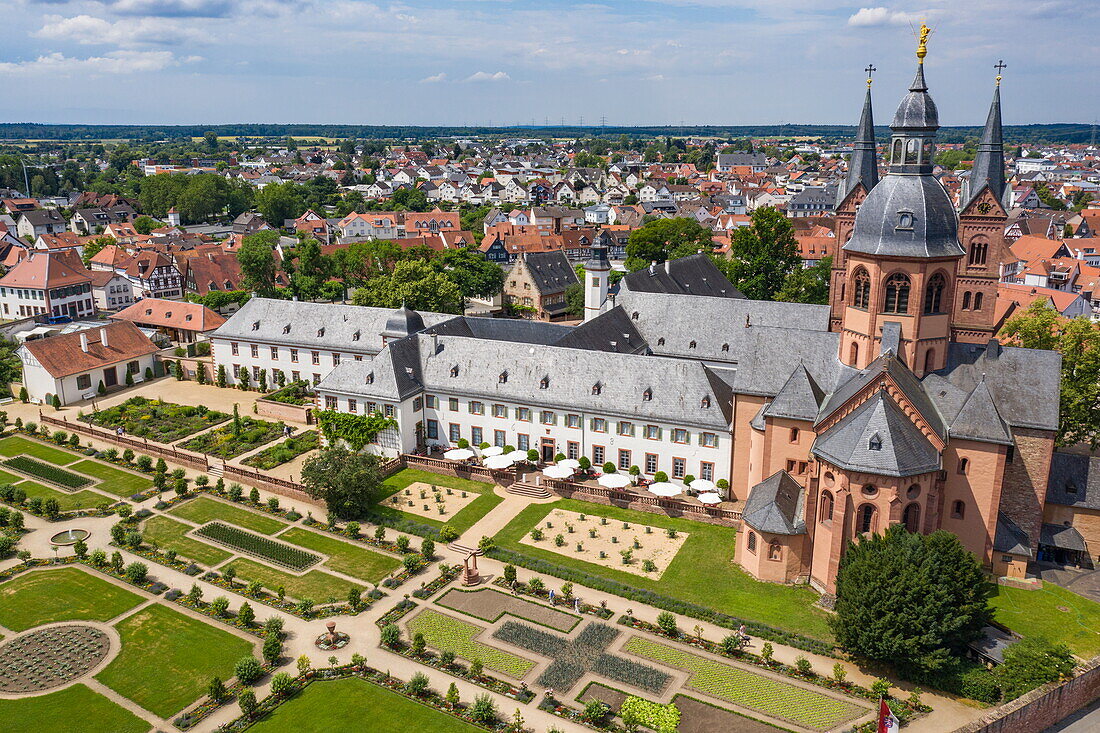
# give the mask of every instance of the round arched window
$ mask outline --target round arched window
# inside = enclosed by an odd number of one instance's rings
[[[907,490],[906,495],[908,499],[913,500],[917,499],[921,493],[921,486],[918,484],[912,484]]]

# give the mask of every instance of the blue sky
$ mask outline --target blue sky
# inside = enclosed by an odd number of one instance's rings
[[[1075,0],[922,0],[916,5],[879,0],[853,4],[824,0],[638,0],[631,2],[571,2],[567,0],[462,0],[392,3],[351,0],[8,0],[0,52],[0,121],[120,123],[297,122],[375,124],[491,124],[568,123],[651,124],[854,123],[862,97],[863,66],[875,63],[876,122],[886,123],[914,70],[912,26],[924,19],[934,28],[926,72],[944,124],[983,123],[998,58],[1008,63],[1003,89],[1006,122],[1089,122],[1100,116],[1100,97],[1089,59],[1095,60],[1094,38],[1100,27],[1100,3]]]

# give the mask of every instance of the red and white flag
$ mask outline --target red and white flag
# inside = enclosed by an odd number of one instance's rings
[[[900,728],[898,719],[892,712],[884,698],[880,698],[880,703],[878,721],[877,733],[898,733]]]

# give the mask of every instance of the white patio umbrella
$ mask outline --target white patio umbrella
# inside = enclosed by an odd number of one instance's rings
[[[487,457],[495,456],[503,454],[503,448],[499,446],[492,446],[481,451],[482,456]]]
[[[703,493],[698,495],[699,501],[705,504],[716,504],[721,502],[721,497],[716,493]]]
[[[444,453],[444,458],[451,460],[465,460],[474,457],[474,452],[468,449],[462,448],[450,449]]]
[[[503,469],[511,466],[513,462],[508,455],[498,455],[496,456],[490,456],[484,460],[484,466],[491,469]]]
[[[573,469],[565,466],[555,465],[543,469],[542,473],[549,478],[562,479],[570,478],[573,474]]]
[[[597,480],[597,484],[609,488],[623,488],[631,483],[630,479],[624,475],[616,473],[609,473],[601,475]]]
[[[557,462],[556,465],[574,470],[578,469],[580,466],[579,461],[575,459],[564,459]]]
[[[706,479],[697,479],[690,484],[690,488],[698,492],[715,492],[717,488],[715,483]]]
[[[517,450],[510,453],[505,456],[502,456],[510,459],[512,463],[517,463],[527,461],[527,451],[523,450]]]
[[[650,492],[661,497],[668,497],[675,496],[681,493],[682,489],[678,486],[669,482],[656,482],[647,487]]]

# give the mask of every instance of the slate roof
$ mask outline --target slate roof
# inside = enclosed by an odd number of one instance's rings
[[[814,454],[843,469],[900,477],[916,475],[938,470],[941,466],[939,453],[926,437],[885,392],[880,391],[816,438],[812,451]],[[872,449],[872,443],[879,445],[879,449]]]
[[[1040,544],[1072,551],[1083,552],[1087,551],[1085,540],[1078,530],[1071,526],[1043,523],[1040,529]]]
[[[743,521],[757,531],[774,534],[789,535],[798,535],[807,532],[803,516],[803,498],[804,494],[802,486],[785,471],[780,471],[752,487],[742,513]]]
[[[383,346],[382,335],[388,321],[394,314],[395,309],[262,298],[252,298],[212,334],[211,338],[234,339],[312,348],[378,352]],[[420,314],[426,326],[431,326],[457,317],[451,314],[425,313]]]
[[[543,295],[563,291],[570,285],[579,282],[575,271],[562,250],[548,252],[531,252],[523,255],[524,263],[536,289]]]
[[[928,87],[925,80],[923,64],[919,64],[914,79],[909,88],[909,92],[901,101],[890,126],[893,130],[910,129],[922,130],[938,128],[938,110],[928,91]]]
[[[949,430],[952,437],[1009,445],[1013,444],[1011,431],[998,412],[992,395],[984,378],[979,383],[967,397],[955,418],[951,421]]]
[[[1031,558],[1033,554],[1027,534],[1015,524],[1009,516],[1003,512],[998,512],[998,516],[993,545],[994,550],[1001,553],[1016,554]]]
[[[544,321],[468,316],[456,317],[425,329],[424,333],[436,333],[442,335],[462,336],[500,341],[550,345],[560,341],[574,331],[574,326]]]
[[[597,412],[638,421],[649,420],[711,430],[727,429],[732,418],[731,393],[727,385],[698,362],[602,352],[589,352],[552,346],[528,345],[518,348],[514,343],[450,336],[435,336],[423,333],[392,343],[371,360],[341,362],[319,385],[318,390],[389,399],[408,396],[414,388],[445,394],[450,390],[487,401],[501,400],[551,409]],[[651,390],[651,400],[642,399],[645,390]],[[600,384],[599,395],[591,392],[595,384]],[[703,397],[709,397],[709,406],[703,406]]]
[[[561,347],[620,353],[645,353],[649,351],[648,345],[626,313],[622,305],[617,305],[594,319],[585,322],[571,329],[554,344]]]
[[[768,417],[778,417],[812,421],[816,419],[825,396],[824,392],[809,373],[803,364],[799,364],[774,399],[762,413]]]
[[[916,258],[961,257],[964,251],[958,241],[956,213],[950,198],[940,182],[930,175],[888,174],[875,186],[864,200],[857,213],[852,238],[842,247],[846,251],[881,256]],[[911,227],[902,228],[902,212],[911,214]]]
[[[621,281],[620,286],[621,291],[664,293],[684,295],[694,295],[744,299],[745,297],[718,269],[706,254],[696,254],[690,256],[671,260],[627,274]]]
[[[1046,499],[1048,503],[1100,510],[1100,457],[1094,457],[1087,454],[1067,451],[1055,451],[1052,458]]]
[[[942,438],[947,438],[947,425],[922,384],[902,362],[892,354],[886,354],[878,358],[839,386],[829,397],[820,414],[818,422],[824,420],[860,392],[869,384],[881,380],[884,375],[889,375],[925,419]]]

